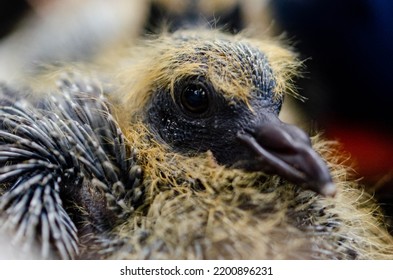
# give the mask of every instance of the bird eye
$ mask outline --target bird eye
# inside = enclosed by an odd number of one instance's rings
[[[210,102],[209,94],[207,89],[204,85],[197,83],[199,84],[190,84],[184,87],[181,93],[180,100],[183,108],[190,112],[194,114],[202,114],[206,112],[209,108]]]

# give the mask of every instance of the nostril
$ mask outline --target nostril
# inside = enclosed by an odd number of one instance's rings
[[[280,123],[272,123],[270,122],[257,127],[254,131],[253,135],[259,144],[273,151],[277,152],[290,154],[297,153],[299,148],[298,141],[297,137],[292,135],[288,133],[286,124]]]

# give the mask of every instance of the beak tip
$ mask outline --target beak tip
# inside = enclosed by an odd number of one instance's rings
[[[324,196],[329,197],[335,197],[336,193],[337,193],[337,189],[335,184],[331,182],[327,182],[329,183],[326,183],[321,187],[319,192]]]

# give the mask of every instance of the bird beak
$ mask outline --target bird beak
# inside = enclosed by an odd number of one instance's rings
[[[249,171],[261,170],[270,174],[276,174],[284,178],[293,183],[300,184],[325,196],[334,196],[336,192],[336,188],[333,182],[326,164],[323,160],[312,147],[310,139],[305,132],[295,126],[281,122],[274,114],[264,115],[263,120],[258,123],[253,129],[238,133],[237,137],[247,148],[254,158],[241,164],[243,168]]]

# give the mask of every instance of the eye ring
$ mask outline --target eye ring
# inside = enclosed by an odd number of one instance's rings
[[[211,96],[210,91],[204,83],[200,81],[190,82],[183,86],[180,95],[180,100],[181,106],[185,112],[194,116],[202,116],[208,112],[210,108],[211,104]]]

